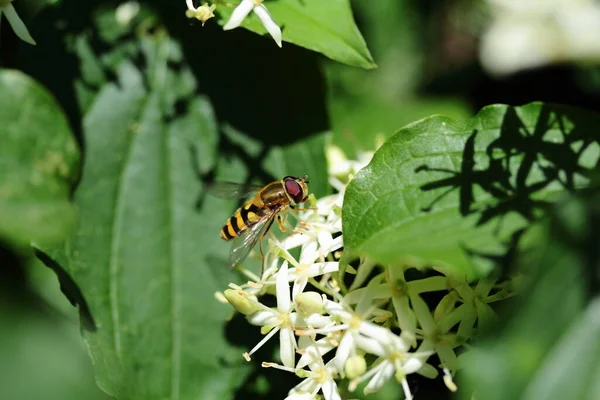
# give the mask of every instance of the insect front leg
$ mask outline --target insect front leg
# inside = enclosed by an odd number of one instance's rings
[[[295,211],[316,211],[319,209],[316,207],[302,208],[295,206],[290,205],[290,208]]]
[[[266,229],[262,235],[259,241],[259,248],[261,256],[261,279],[264,274],[265,268],[265,256],[262,248],[262,244],[263,240],[269,231],[271,226],[273,222],[272,218]]]
[[[277,216],[277,221],[281,232],[285,233],[286,231],[285,227],[284,226],[284,221],[282,216],[280,215]]]

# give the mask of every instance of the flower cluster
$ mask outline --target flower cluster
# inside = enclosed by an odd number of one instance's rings
[[[259,327],[265,337],[244,356],[249,362],[254,353],[269,340],[278,337],[280,350],[278,362],[263,362],[261,366],[279,369],[296,375],[303,380],[290,390],[287,399],[313,399],[320,393],[328,400],[341,399],[339,382],[348,380],[347,390],[353,391],[361,384],[365,393],[377,392],[391,378],[401,385],[407,399],[413,398],[406,376],[415,373],[434,380],[442,371],[444,383],[452,391],[458,390],[452,379],[459,367],[458,352],[473,335],[475,326],[480,328],[494,319],[496,315],[488,304],[512,295],[512,289],[507,283],[499,284],[493,280],[483,280],[475,284],[468,283],[465,278],[437,269],[438,275],[409,281],[404,276],[411,266],[397,265],[379,266],[367,259],[360,260],[359,266],[347,268],[355,275],[348,288],[340,272],[339,253],[344,250],[341,232],[341,210],[345,187],[349,179],[339,180],[338,176],[351,176],[369,160],[369,155],[362,156],[362,162],[347,161],[334,148],[328,154],[337,160],[330,170],[330,182],[339,193],[317,200],[314,211],[308,211],[298,216],[298,224],[293,234],[281,240],[271,238],[265,256],[262,276],[241,269],[251,280],[241,285],[233,285],[218,296],[246,316],[249,323]],[[429,292],[446,292],[432,312],[422,296]],[[276,307],[268,307],[263,303],[264,295],[275,292]],[[434,354],[439,358],[438,366],[427,363]],[[289,251],[295,248],[301,249],[297,260]]]
[[[263,0],[242,0],[240,4],[234,9],[229,19],[222,29],[229,30],[239,27],[247,16],[252,12],[257,16],[267,31],[275,41],[278,46],[282,48],[282,35],[281,30],[263,3]],[[215,16],[214,11],[217,6],[216,2],[211,5],[205,2],[199,7],[194,7],[194,0],[186,0],[187,6],[186,16],[189,18],[195,18],[202,22],[202,26],[209,19]]]

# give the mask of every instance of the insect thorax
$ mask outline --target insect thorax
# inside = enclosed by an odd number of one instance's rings
[[[281,181],[277,181],[269,184],[261,191],[260,195],[265,206],[272,208],[277,207],[288,204],[289,200],[286,193]]]

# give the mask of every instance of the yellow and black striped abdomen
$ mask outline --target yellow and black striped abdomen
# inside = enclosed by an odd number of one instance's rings
[[[253,199],[237,210],[234,214],[224,225],[221,230],[220,235],[224,240],[230,240],[238,236],[259,221],[261,217],[261,207],[258,206]]]

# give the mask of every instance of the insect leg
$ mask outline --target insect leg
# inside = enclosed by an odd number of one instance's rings
[[[316,207],[302,208],[295,206],[290,205],[290,208],[295,211],[316,211],[319,209]]]
[[[260,277],[262,278],[262,277],[264,273],[265,256],[262,247],[262,242],[267,233],[270,231],[270,228],[273,222],[272,218],[266,229],[262,235],[259,241],[259,249],[261,256],[261,273]]]
[[[283,219],[282,219],[281,215],[278,215],[277,217],[277,221],[281,232],[286,232],[286,230],[283,223]]]

